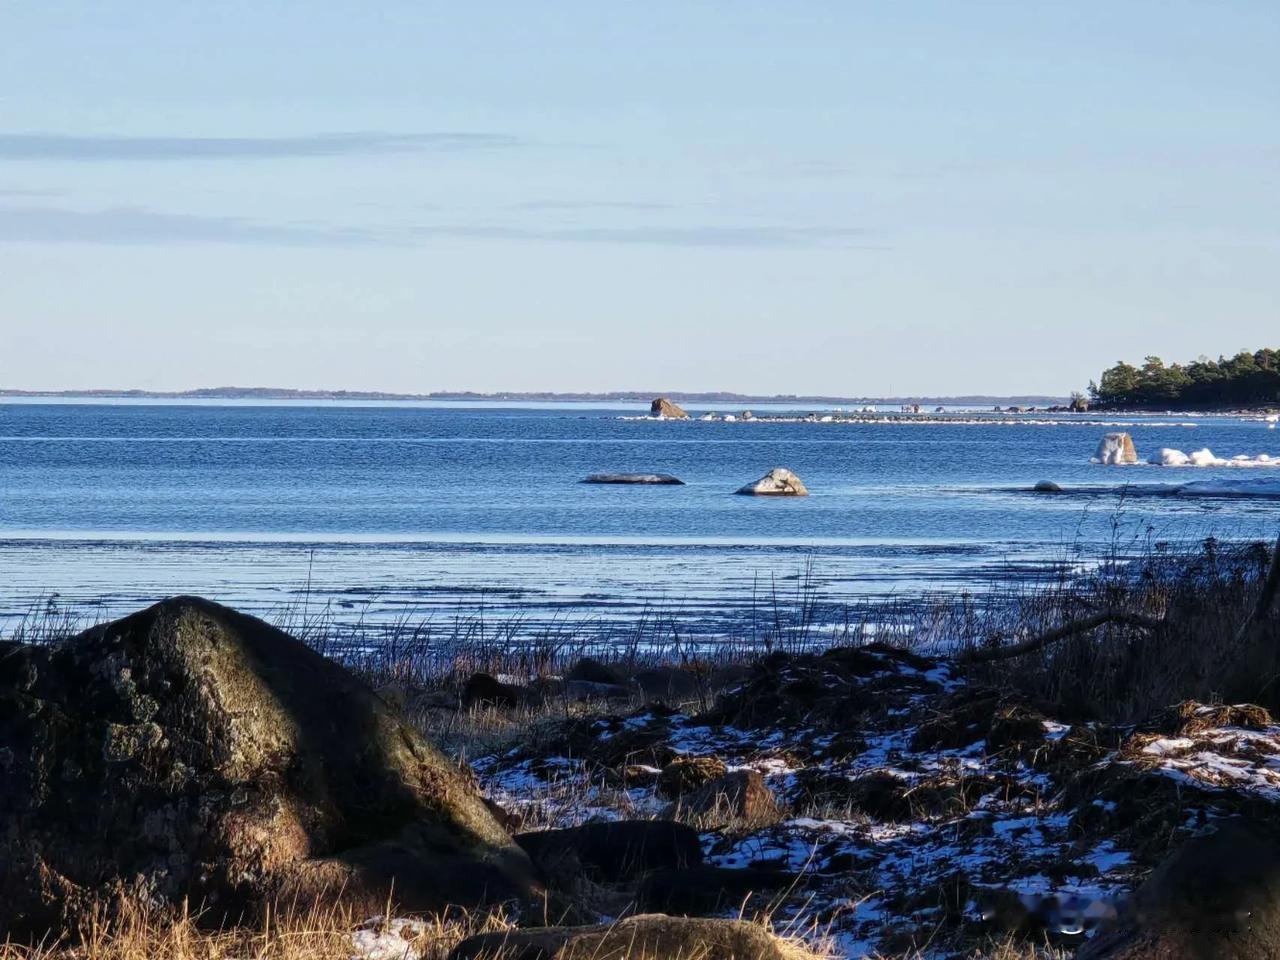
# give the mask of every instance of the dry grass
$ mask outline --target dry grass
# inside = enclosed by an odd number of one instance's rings
[[[352,960],[357,957],[352,934],[360,927],[403,932],[410,951],[403,959],[444,960],[456,945],[473,934],[514,929],[503,917],[462,912],[416,921],[380,918],[361,920],[340,906],[306,912],[273,911],[262,925],[211,930],[202,928],[196,915],[176,915],[147,908],[135,900],[115,905],[111,919],[90,925],[75,944],[0,945],[0,960]],[[828,945],[785,930],[773,931],[785,960],[835,960],[836,956]],[[683,960],[701,960],[695,953]]]
[[[340,906],[298,913],[287,909],[270,912],[261,925],[209,930],[201,926],[198,915],[187,913],[174,917],[171,912],[152,909],[135,900],[114,904],[110,916],[88,926],[70,947],[66,944],[0,945],[0,960],[206,960],[350,960],[353,954],[353,931],[367,920]],[[411,943],[425,960],[443,960],[455,944],[475,933],[502,928],[503,921],[494,915],[460,914],[426,921]]]
[[[1054,707],[1059,717],[1143,723],[1178,703],[1256,703],[1280,713],[1280,618],[1272,616],[1240,636],[1239,631],[1254,609],[1271,557],[1265,544],[1227,550],[1210,540],[1196,553],[1170,557],[1150,556],[1138,563],[1102,568],[1061,598],[1035,632],[1107,609],[1138,614],[1160,621],[1157,630],[1116,623],[1077,635],[1021,657],[980,667],[975,674],[995,684],[1017,688]]]

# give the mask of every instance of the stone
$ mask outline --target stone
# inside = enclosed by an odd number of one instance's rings
[[[731,910],[737,912],[748,898],[756,894],[790,888],[799,882],[797,875],[783,871],[760,868],[731,868],[703,865],[681,870],[663,869],[649,872],[636,892],[637,908],[643,911],[688,916],[708,916]]]
[[[1093,458],[1093,462],[1105,465],[1126,465],[1138,463],[1138,456],[1131,436],[1127,433],[1107,433],[1099,443]]]
[[[660,473],[603,473],[588,475],[582,482],[586,484],[605,485],[684,485],[684,481],[672,475]]]
[[[593,880],[612,883],[633,879],[648,871],[658,869],[681,869],[703,863],[703,854],[697,833],[688,826],[667,820],[623,820],[585,824],[578,827],[529,832],[517,835],[515,840],[553,886],[567,887],[567,881],[583,873]]]
[[[1048,480],[1041,480],[1036,483],[1033,488],[1033,492],[1040,493],[1058,493],[1062,492],[1062,488],[1055,482]]]
[[[576,661],[564,675],[565,681],[581,681],[596,684],[619,686],[625,684],[626,680],[622,673],[594,658],[584,657]]]
[[[658,778],[656,791],[658,795],[667,799],[675,799],[695,790],[724,775],[728,772],[726,764],[717,757],[704,756],[702,757],[678,757],[664,766]]]
[[[75,929],[98,898],[141,897],[156,905],[200,904],[210,921],[250,915],[283,898],[302,906],[341,897],[353,910],[383,910],[389,896],[413,912],[512,900],[530,903],[540,892],[531,862],[487,808],[475,785],[360,679],[279,629],[207,600],[180,596],[51,646],[8,644],[0,661],[0,756],[4,756],[4,788],[0,790],[0,939]]]
[[[664,397],[659,397],[652,401],[650,416],[668,419],[689,419],[689,414],[676,404]]]
[[[680,704],[694,701],[700,698],[704,692],[703,686],[695,674],[677,667],[658,667],[636,672],[631,679],[631,684],[647,700],[670,704]]]
[[[1200,960],[1211,957],[1226,960],[1274,960],[1280,956],[1280,844],[1248,821],[1239,819],[1224,821],[1214,832],[1188,841],[1160,865],[1137,892],[1128,920],[1117,930],[1102,933],[1087,944],[1077,955],[1084,960]]]
[[[760,925],[738,920],[677,918],[662,915],[640,914],[605,925],[517,930],[477,935],[463,941],[448,955],[448,960],[684,960],[787,960],[795,955]]]
[[[701,832],[717,830],[738,833],[748,832],[772,826],[782,820],[783,812],[779,803],[759,772],[752,770],[741,770],[726,774],[673,802],[664,813],[664,817],[688,824]]]
[[[487,673],[475,673],[468,680],[463,690],[462,701],[466,707],[485,706],[512,708],[527,705],[535,705],[542,699],[539,692],[523,686],[503,682]]]
[[[757,481],[746,485],[735,492],[742,495],[773,496],[808,496],[808,490],[798,476],[786,468],[774,468]]]

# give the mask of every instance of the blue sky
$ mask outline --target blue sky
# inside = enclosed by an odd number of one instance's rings
[[[736,2],[356,3],[0,0],[0,386],[34,388],[109,386],[167,389],[229,384],[364,389],[666,389],[859,394],[1067,392],[1119,357],[1189,358],[1277,342],[1280,294],[1280,7],[1273,2],[975,3]]]

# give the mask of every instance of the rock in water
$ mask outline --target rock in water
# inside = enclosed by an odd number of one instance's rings
[[[681,407],[664,397],[660,397],[652,400],[650,416],[670,419],[688,419],[689,415]]]
[[[668,474],[653,473],[649,474],[591,474],[581,482],[588,484],[643,485],[684,485],[683,481],[676,477]]]
[[[607,925],[532,929],[483,934],[466,939],[449,954],[448,960],[686,960],[786,960],[789,955],[782,942],[769,934],[759,925],[739,920],[678,918],[643,913]]]
[[[1109,433],[1102,438],[1092,459],[1093,462],[1106,465],[1125,465],[1138,463],[1138,456],[1131,436],[1127,433]]]
[[[1033,491],[1039,493],[1058,493],[1062,492],[1062,488],[1055,482],[1048,480],[1040,480],[1033,486]]]
[[[736,493],[744,495],[789,496],[808,496],[807,489],[798,476],[788,469],[784,468],[774,468],[760,479],[739,489]]]
[[[199,598],[176,598],[52,646],[6,644],[0,661],[0,938],[75,928],[94,898],[123,894],[159,904],[200,903],[214,919],[254,911],[274,900],[314,904],[341,895],[355,910],[379,911],[390,897],[412,912],[498,900],[527,900],[537,893],[531,862],[486,807],[477,789],[359,679],[292,637],[254,618]]]
[[[1084,947],[1077,956],[1091,960],[1200,960],[1211,957],[1226,960],[1273,960],[1280,955],[1280,845],[1245,820],[1227,820],[1210,834],[1190,840],[1160,865],[1137,892],[1130,922],[1119,930],[1100,935]]]

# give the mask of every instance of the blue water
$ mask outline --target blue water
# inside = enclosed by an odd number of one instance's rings
[[[1280,433],[1255,420],[1187,417],[1094,417],[1045,423],[785,423],[661,422],[635,418],[638,409],[579,406],[327,405],[11,403],[0,405],[0,618],[13,619],[39,602],[99,603],[116,612],[168,592],[199,592],[261,610],[298,600],[361,616],[516,616],[539,622],[572,614],[610,622],[656,607],[689,618],[707,618],[805,578],[829,605],[957,588],[975,591],[1036,572],[1047,561],[1087,561],[1118,541],[1275,536],[1280,501],[1140,496],[1157,486],[1218,477],[1280,476],[1280,468],[1105,468],[1088,463],[1099,437],[1112,428],[1130,431],[1143,457],[1160,447],[1280,456]],[[812,492],[805,500],[734,497],[733,490],[779,464],[797,471]],[[603,471],[663,471],[683,478],[683,487],[586,486],[579,479]],[[1046,498],[1027,490],[1046,477],[1077,493]]]

